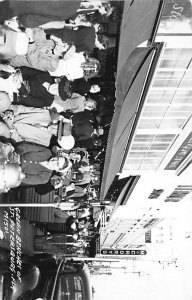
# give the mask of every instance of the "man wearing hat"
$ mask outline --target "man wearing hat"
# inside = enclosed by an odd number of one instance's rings
[[[69,169],[69,160],[63,156],[53,157],[52,152],[47,148],[43,146],[24,142],[17,146],[16,150],[20,156],[20,162],[21,168],[25,176],[22,181],[22,184],[27,185],[38,185],[47,183],[52,176],[54,170],[55,171],[63,174],[67,170]]]
[[[55,98],[51,107],[55,107],[56,108],[58,112],[68,112],[73,114],[76,113],[81,112],[87,109],[88,110],[95,110],[97,105],[96,101],[90,98],[87,98],[78,94],[74,93],[73,93],[71,98],[67,99],[66,101],[62,101],[61,98]]]

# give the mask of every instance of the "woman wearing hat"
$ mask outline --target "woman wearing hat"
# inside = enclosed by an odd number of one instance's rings
[[[37,31],[33,41],[29,43],[28,51],[26,55],[17,55],[14,57],[10,58],[10,64],[15,67],[19,67],[24,66],[36,69],[50,73],[50,75],[55,77],[66,76],[68,80],[72,80],[84,77],[88,79],[97,76],[100,69],[100,65],[98,61],[94,58],[85,57],[84,52],[77,53],[75,46],[71,46],[70,48],[68,44],[64,44],[59,45],[52,40],[42,39],[39,40],[35,37],[38,36],[38,31]]]
[[[3,128],[0,133],[1,135],[16,142],[28,141],[36,144],[41,145],[48,147],[51,141],[52,135],[57,135],[58,128],[57,123],[60,117],[60,115],[47,109],[37,108],[31,107],[27,107],[20,105],[11,105],[11,107],[4,111],[1,115],[5,122],[0,122],[0,128]],[[64,136],[62,139],[61,147],[64,149],[69,150],[73,147],[75,142],[73,137],[71,136],[71,132],[67,132],[66,137]],[[62,121],[63,120],[64,124],[71,121],[61,116]],[[54,124],[56,121],[56,125]]]
[[[11,101],[16,104],[21,104],[26,106],[37,107],[47,107],[51,106],[54,100],[58,98],[63,101],[71,97],[71,90],[70,83],[66,77],[59,78],[55,78],[51,77],[49,73],[25,67],[21,67],[20,69],[16,69],[12,66],[0,63],[0,90],[5,92],[8,94]]]
[[[63,111],[66,112],[76,113],[84,111],[85,109],[92,110],[96,109],[97,104],[96,101],[90,98],[86,99],[86,97],[75,93],[73,93],[71,97],[71,98],[66,99],[66,101],[62,101],[60,97],[55,97],[55,99],[52,104],[51,107],[55,107],[59,113]]]
[[[21,88],[22,81],[23,81],[20,71],[9,65],[3,64],[0,63],[0,89],[2,92],[6,92],[9,96],[10,100],[13,101],[14,97],[13,98],[14,93],[17,94],[19,89]]]
[[[57,65],[55,69],[53,71],[49,71],[50,75],[53,76],[65,76],[70,80],[72,80],[84,77],[88,79],[92,78],[98,75],[100,69],[100,65],[98,61],[94,58],[85,57],[83,53],[76,53],[76,52],[68,58],[66,58],[59,60]]]

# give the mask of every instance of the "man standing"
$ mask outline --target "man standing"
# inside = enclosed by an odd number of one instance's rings
[[[47,148],[43,146],[27,143],[26,142],[18,145],[16,149],[20,156],[20,162],[22,170],[26,177],[22,180],[22,184],[29,185],[36,185],[43,184],[47,183],[50,179],[52,175],[53,171],[64,172],[67,167],[69,162],[66,157],[62,156],[57,157],[53,157],[51,151]]]

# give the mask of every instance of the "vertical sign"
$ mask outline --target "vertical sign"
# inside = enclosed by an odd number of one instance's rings
[[[151,230],[150,230],[146,232],[145,233],[145,242],[147,243],[151,243]]]
[[[96,254],[100,254],[101,253],[100,244],[100,235],[97,239],[96,237]]]

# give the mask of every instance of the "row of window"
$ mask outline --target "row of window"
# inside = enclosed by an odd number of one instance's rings
[[[161,57],[144,105],[127,157],[124,167],[125,170],[156,170],[172,145],[192,115],[192,70],[191,65],[192,54],[192,49],[164,49],[164,53]]]

